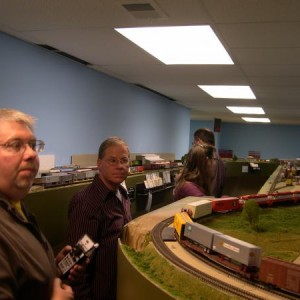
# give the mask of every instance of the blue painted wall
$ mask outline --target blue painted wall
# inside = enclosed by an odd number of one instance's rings
[[[97,153],[99,143],[108,136],[115,135],[121,136],[128,142],[131,152],[173,152],[178,159],[187,152],[191,144],[194,131],[201,127],[213,128],[213,121],[190,121],[190,114],[188,109],[159,95],[110,77],[34,45],[29,44],[0,32],[0,107],[10,107],[19,109],[33,115],[38,119],[36,131],[37,137],[45,140],[46,144],[45,154],[55,154],[57,165],[70,164],[71,154]],[[299,136],[300,126],[268,125],[222,123],[221,132],[216,134],[216,146],[220,149],[232,149],[238,157],[246,157],[249,150],[260,151],[262,158],[295,158],[300,156],[300,141]]]
[[[71,60],[2,33],[0,34],[0,107],[9,107],[19,109],[35,116],[38,120],[36,128],[36,136],[46,142],[45,154],[55,154],[57,165],[70,164],[71,154],[97,153],[100,142],[109,136],[115,135],[123,137],[129,145],[131,152],[168,152],[175,153],[177,159],[187,152],[189,144],[190,114],[188,109],[159,95],[110,77]]]
[[[217,147],[220,149],[231,149],[236,156],[244,158],[248,156],[248,151],[259,151],[261,154],[261,158],[266,159],[274,158],[285,159],[294,159],[300,156],[300,141],[299,137],[300,133],[300,126],[275,125],[269,124],[246,124],[226,123],[222,123],[220,133],[216,133]],[[193,140],[193,134],[198,128],[205,127],[213,130],[213,121],[191,121],[190,140],[190,146]]]

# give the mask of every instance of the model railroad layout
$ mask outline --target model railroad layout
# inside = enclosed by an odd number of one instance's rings
[[[238,198],[234,197],[204,199],[192,202],[184,205],[181,212],[176,213],[174,217],[168,219],[163,222],[156,225],[152,231],[152,240],[157,249],[170,261],[204,281],[225,291],[241,297],[245,299],[267,299],[256,294],[252,291],[247,291],[222,281],[201,271],[180,259],[167,247],[165,241],[175,239],[185,248],[192,252],[199,259],[203,260],[226,273],[230,276],[235,276],[260,289],[271,291],[274,296],[278,296],[281,299],[300,299],[300,265],[294,264],[270,257],[262,257],[262,249],[256,246],[224,234],[193,221],[193,219],[212,217],[217,213],[241,210],[246,201],[252,200],[256,202],[261,206],[271,206],[276,204],[285,203],[297,204],[300,199],[300,191],[277,193],[265,195],[249,195]]]

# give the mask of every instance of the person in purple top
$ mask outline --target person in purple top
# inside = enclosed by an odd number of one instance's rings
[[[124,225],[131,220],[130,203],[126,189],[121,184],[126,178],[128,174],[130,161],[130,155],[128,147],[124,140],[118,137],[110,137],[100,145],[98,154],[97,165],[99,172],[95,177],[92,183],[84,189],[77,193],[70,202],[68,214],[69,221],[68,232],[68,243],[75,244],[84,234],[88,234],[94,242],[96,242],[100,245],[91,258],[86,270],[86,277],[84,281],[74,286],[75,299],[86,300],[112,300],[116,299],[117,283],[117,260],[118,238],[121,236]]]
[[[207,156],[207,146],[201,145],[195,145],[190,149],[185,162],[182,172],[177,176],[174,192],[174,200],[176,201],[189,196],[194,196],[198,197],[211,195],[211,175],[209,169],[208,163],[209,159]]]

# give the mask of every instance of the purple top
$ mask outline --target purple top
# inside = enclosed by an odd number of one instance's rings
[[[174,195],[174,200],[176,201],[186,197],[191,196],[200,197],[205,196],[205,192],[203,188],[196,184],[192,182],[186,182],[177,190],[175,190]]]

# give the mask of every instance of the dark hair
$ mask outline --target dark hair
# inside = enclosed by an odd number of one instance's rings
[[[194,139],[197,140],[201,140],[205,143],[209,145],[215,146],[215,137],[213,131],[210,130],[206,128],[201,128],[197,130],[196,130],[194,134]]]
[[[215,148],[215,140],[214,133],[210,130],[206,128],[199,128],[194,134],[194,143],[199,144],[197,145],[202,145],[206,147],[206,153],[207,157],[212,158],[216,149]]]
[[[196,145],[190,149],[187,155],[187,159],[186,159],[184,167],[178,178],[176,182],[176,189],[180,188],[186,181],[195,183],[204,189],[206,194],[209,195],[211,194],[210,180],[211,176],[207,173],[209,172],[208,163],[207,151],[206,146],[200,145]]]
[[[102,143],[99,148],[98,153],[98,159],[102,159],[104,157],[106,149],[110,147],[110,146],[119,145],[124,145],[128,150],[128,156],[129,154],[129,149],[127,144],[123,139],[119,137],[113,136],[108,138],[104,141]]]

